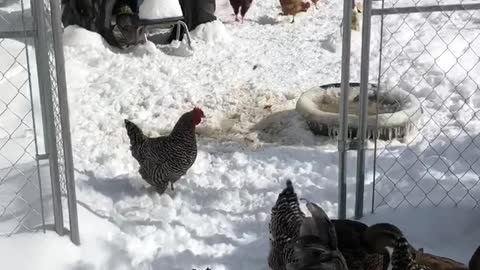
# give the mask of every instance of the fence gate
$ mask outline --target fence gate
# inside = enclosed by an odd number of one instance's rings
[[[76,244],[80,243],[78,227],[71,144],[62,37],[60,0],[34,0],[30,2],[22,0],[0,1],[0,235],[7,236],[22,232],[45,230],[52,224],[52,229],[62,236],[68,232],[72,241]]]
[[[371,211],[383,208],[438,206],[449,206],[478,207],[480,202],[480,34],[480,2],[454,2],[447,0],[421,1],[415,0],[385,0],[379,1],[363,0],[362,54],[361,59],[360,132],[355,147],[358,152],[355,215],[359,219],[363,214],[365,175],[366,125],[368,94],[367,83],[377,83],[379,92],[386,93],[400,89],[406,91],[409,97],[419,101],[423,113],[420,121],[413,124],[413,132],[402,140],[375,141],[374,151]],[[342,99],[348,100],[350,41],[349,27],[344,27],[342,73]],[[339,211],[340,217],[345,217],[345,178],[343,157],[348,149],[345,136],[339,138],[340,163],[339,168],[340,200]],[[344,24],[351,21],[351,1],[345,1]],[[346,119],[340,127],[346,131]],[[378,58],[370,59],[373,54]],[[347,100],[341,106],[341,111]]]

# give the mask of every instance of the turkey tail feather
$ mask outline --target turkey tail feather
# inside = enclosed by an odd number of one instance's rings
[[[145,140],[145,137],[141,129],[132,122],[126,119],[124,121],[128,136],[130,140],[131,145],[133,145],[141,143]]]
[[[474,253],[470,260],[469,265],[469,270],[480,270],[480,245]]]

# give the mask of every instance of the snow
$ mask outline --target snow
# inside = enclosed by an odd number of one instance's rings
[[[74,46],[91,47],[92,50],[97,49],[103,49],[109,46],[108,44],[101,36],[94,32],[87,30],[76,25],[71,25],[64,28],[63,40],[64,46]]]
[[[182,10],[178,0],[145,0],[140,4],[139,11],[139,15],[140,19],[152,20],[157,19],[171,18],[175,17],[179,17],[183,16]]]
[[[202,24],[197,27],[193,30],[191,34],[194,39],[203,41],[211,44],[220,43],[229,43],[232,41],[232,37],[225,27],[223,23],[219,20],[214,20],[214,21]]]
[[[96,34],[73,26],[65,28],[64,39],[81,240],[79,248],[51,232],[21,230],[12,236],[0,238],[1,263],[11,269],[204,269],[267,269],[269,212],[287,179],[291,179],[299,195],[317,203],[332,217],[336,217],[337,201],[338,152],[335,140],[313,136],[300,115],[295,112],[296,101],[303,92],[318,85],[338,82],[340,78],[342,0],[321,1],[318,10],[312,8],[297,16],[293,25],[290,18],[279,15],[278,0],[255,1],[243,24],[235,22],[228,1],[218,1],[217,6],[219,20],[199,27],[193,33],[195,50],[192,56],[184,58],[167,55],[149,42],[123,52],[110,47]],[[478,91],[474,91],[478,72],[478,29],[465,27],[461,40],[457,30],[441,16],[431,15],[435,27],[446,25],[441,32],[442,38],[449,41],[449,50],[431,45],[431,55],[421,52],[420,43],[412,41],[412,28],[402,27],[396,39],[384,44],[385,61],[395,67],[385,77],[386,87],[404,89],[419,98],[427,114],[415,137],[406,143],[392,141],[390,145],[380,144],[377,167],[398,184],[394,185],[383,178],[376,188],[376,213],[365,217],[365,223],[392,222],[403,230],[412,244],[429,252],[466,263],[477,246],[480,235],[478,211],[468,209],[480,196],[477,132],[480,122],[475,115],[480,106]],[[123,123],[125,117],[135,122],[150,136],[168,133],[181,114],[195,106],[202,107],[207,119],[197,128],[199,151],[196,163],[176,185],[175,190],[161,196],[148,190],[138,174],[138,163],[131,157]],[[348,216],[353,214],[356,157],[353,153],[348,156]],[[6,179],[7,185],[0,185],[0,204],[8,200],[23,183],[21,175],[13,174]],[[371,206],[374,153],[370,149],[367,153],[365,208],[367,214]],[[360,68],[360,34],[355,31],[352,35],[352,81],[358,81]],[[417,38],[433,38],[422,14],[408,15],[408,23],[421,29]],[[372,58],[377,60],[379,33],[372,30]],[[391,31],[397,29],[400,15],[387,16],[386,25]],[[471,17],[451,16],[452,22],[480,21],[478,12]],[[48,191],[45,196],[47,225],[53,221]],[[12,50],[22,45],[19,41],[3,40],[1,46]],[[378,61],[371,61],[371,77],[374,82],[378,69]],[[468,72],[458,69],[451,56],[456,56]],[[0,68],[4,68],[10,56],[1,53]],[[17,150],[2,148],[0,154],[13,156]],[[35,167],[30,159],[23,164],[30,173]],[[30,228],[40,224],[37,214],[28,224]],[[409,69],[411,60],[418,55],[416,69]],[[33,205],[38,205],[38,196],[26,197]],[[12,122],[2,122],[2,128],[13,128]],[[418,188],[423,188],[433,202],[429,202]],[[43,177],[45,191],[49,190],[48,177]],[[11,218],[1,225],[13,225],[16,219]],[[9,92],[2,90],[0,99],[4,100]],[[457,209],[449,208],[463,197]],[[410,181],[419,180],[419,185],[412,188]],[[421,208],[414,209],[407,203],[420,204]],[[25,74],[19,68],[15,76]],[[391,187],[399,190],[389,194]],[[1,79],[2,89],[7,83]],[[372,22],[378,26],[378,18]]]

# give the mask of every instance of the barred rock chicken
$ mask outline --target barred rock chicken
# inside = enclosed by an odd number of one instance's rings
[[[284,15],[293,15],[293,17],[291,23],[294,23],[295,19],[295,15],[298,13],[307,11],[310,6],[310,2],[303,2],[303,0],[280,0],[282,11]]]
[[[414,256],[410,249],[410,245],[405,237],[402,236],[397,238],[393,247],[388,247],[390,255],[390,265],[389,269],[396,270],[430,270],[430,268],[426,266],[416,263]]]
[[[240,11],[241,17],[241,23],[243,23],[244,17],[251,5],[253,0],[230,0],[230,3],[233,9],[235,16],[235,21],[238,21],[238,14]]]
[[[172,191],[174,189],[173,184],[181,177],[182,177],[193,164],[197,155],[197,150],[195,128],[201,121],[204,116],[203,110],[195,107],[192,111],[185,113],[181,116],[168,136],[163,136],[154,138],[150,138],[144,135],[142,131],[133,123],[125,118],[125,125],[130,142],[130,149],[133,157],[139,162],[140,166],[139,173],[146,182],[155,187],[159,194],[163,194],[170,183]]]
[[[297,196],[295,192],[291,181],[287,180],[285,189],[280,193],[274,206],[271,211],[271,220],[269,224],[270,238],[270,250],[268,258],[268,264],[272,270],[285,270],[287,263],[291,263],[294,261],[293,246],[293,241],[298,237],[302,223],[305,218],[304,214],[300,208]]]

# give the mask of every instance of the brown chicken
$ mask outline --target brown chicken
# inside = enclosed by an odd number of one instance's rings
[[[480,270],[480,246],[476,251],[471,258],[470,262],[468,267],[461,263],[445,257],[438,256],[424,252],[423,249],[421,249],[415,252],[415,259],[418,264],[421,264],[426,266],[433,270]]]
[[[303,0],[280,0],[281,7],[282,9],[283,15],[292,15],[293,17],[291,23],[294,23],[295,19],[295,15],[298,13],[307,11],[310,6],[310,2],[303,2]]]
[[[241,17],[241,23],[243,23],[244,17],[251,5],[253,0],[230,0],[230,3],[233,9],[235,16],[235,21],[238,21],[238,14],[240,11]]]

